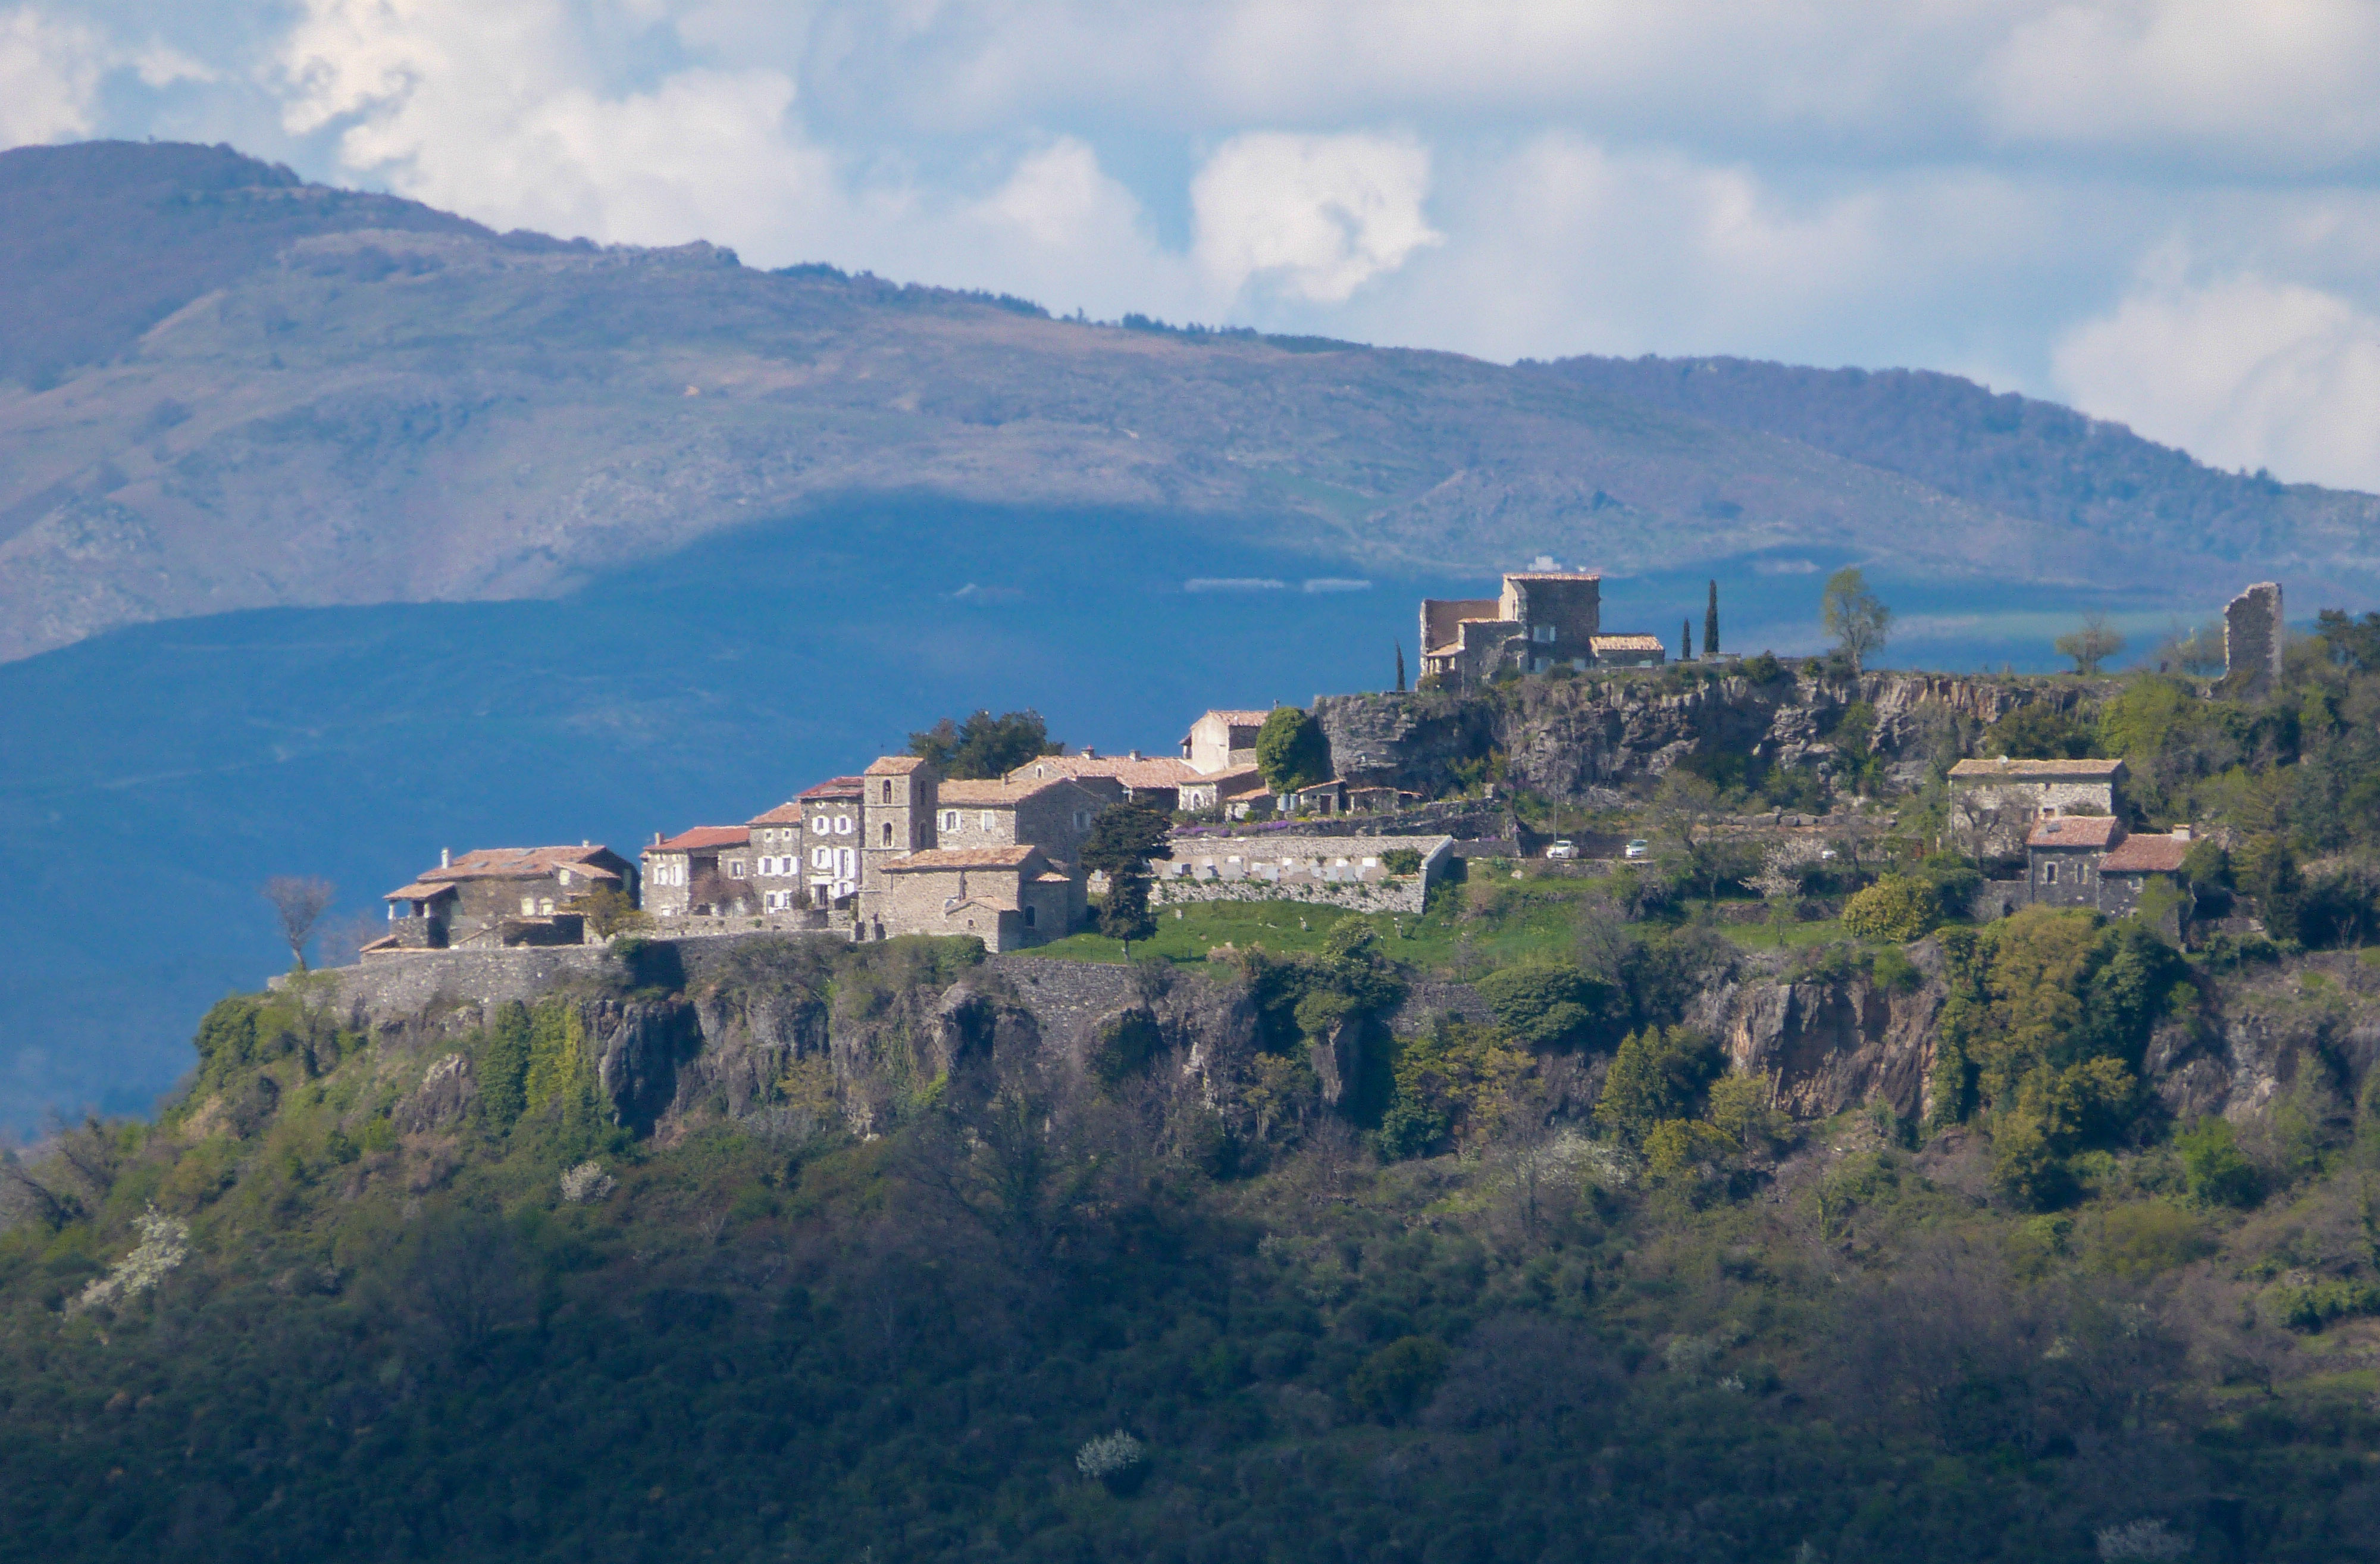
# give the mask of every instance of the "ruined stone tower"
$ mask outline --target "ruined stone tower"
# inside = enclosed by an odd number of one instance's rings
[[[2225,616],[2226,684],[2240,696],[2253,698],[2266,693],[2279,678],[2282,666],[2283,625],[2283,593],[2278,582],[2254,582],[2227,605]]]

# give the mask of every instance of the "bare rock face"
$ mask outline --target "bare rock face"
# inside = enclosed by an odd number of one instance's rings
[[[679,1097],[679,1069],[702,1052],[703,1035],[696,1006],[680,996],[646,1000],[595,1000],[581,1006],[581,1016],[604,1094],[613,1105],[617,1120],[639,1135],[647,1134]]]
[[[1754,981],[1732,984],[1707,996],[1706,1005],[1733,1069],[1768,1080],[1776,1106],[1800,1119],[1821,1118],[1876,1101],[1888,1104],[1902,1118],[1921,1118],[1929,1107],[1927,1087],[1934,1058],[1937,1023],[1944,996],[1939,982],[1940,952],[1929,940],[1910,952],[1926,980],[1914,989],[1898,992],[1879,988],[1862,976],[1798,981]]]
[[[2168,1110],[2180,1120],[2215,1114],[2236,1119],[2252,1117],[2288,1092],[2310,1068],[2351,1095],[2380,1057],[2380,977],[2350,958],[2313,958],[2306,966],[2276,971],[2229,987],[2213,1018],[2166,1023],[2153,1035],[2144,1062],[2145,1076]]]
[[[407,1133],[422,1133],[463,1122],[476,1103],[478,1089],[472,1062],[466,1054],[449,1054],[431,1065],[418,1088],[396,1104],[392,1115],[396,1129]]]

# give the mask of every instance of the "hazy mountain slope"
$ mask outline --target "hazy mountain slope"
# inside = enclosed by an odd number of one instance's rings
[[[105,331],[79,348],[87,367],[0,392],[0,657],[25,655],[115,625],[252,606],[549,593],[588,571],[656,556],[719,528],[861,495],[913,495],[1022,506],[1127,507],[1232,526],[1355,568],[1486,571],[1541,550],[1621,572],[1698,566],[1779,549],[1867,559],[1900,578],[2199,584],[2192,561],[2153,553],[2077,561],[2067,524],[2010,516],[1799,441],[1713,422],[1536,369],[1508,369],[1449,355],[1184,336],[1057,322],[979,298],[829,274],[760,275],[712,248],[602,250],[484,231],[407,204],[310,190],[263,165],[196,158],[205,199],[162,199],[200,148],[24,149],[0,156],[0,230],[30,221],[102,239],[22,250],[0,299],[0,335],[46,318],[104,250],[202,253],[152,306],[208,285],[118,351]],[[318,230],[267,234],[221,218],[240,206],[315,202]],[[42,173],[63,159],[81,171],[72,186]]]
[[[1990,390],[1964,378],[1925,371],[1825,370],[1729,358],[1669,360],[1581,357],[1547,366],[1570,381],[1734,427],[1784,435],[1852,460],[1888,470],[2000,513],[2077,529],[2109,542],[2199,554],[2282,572],[2343,564],[2365,576],[2380,570],[2380,497],[2222,471],[2113,424],[2056,404]]]

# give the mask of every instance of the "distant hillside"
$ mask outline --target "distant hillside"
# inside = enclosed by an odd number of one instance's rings
[[[2271,569],[2306,568],[2333,558],[2368,574],[2380,565],[2380,498],[2211,469],[2181,452],[2062,406],[1989,389],[1960,377],[1925,371],[1824,370],[1729,358],[1666,360],[1649,357],[1630,360],[1582,356],[1546,366],[1572,382],[1736,428],[1781,435],[1856,462],[1895,472],[1998,513],[2079,530],[2114,544],[2208,555]]]
[[[21,656],[125,624],[260,606],[537,596],[745,522],[825,513],[855,497],[908,496],[1024,507],[1131,507],[1146,523],[1298,551],[1324,568],[1481,576],[1540,551],[1621,573],[1855,558],[1902,582],[2046,583],[2154,603],[2251,571],[2295,570],[2350,601],[2373,592],[2372,500],[2305,491],[2250,494],[2209,530],[2116,492],[2083,518],[2106,546],[2078,555],[2073,515],[1783,430],[1590,383],[1576,366],[1501,368],[1455,355],[1063,323],[1008,301],[804,267],[765,275],[707,245],[644,251],[502,235],[406,202],[324,189],[224,149],[102,143],[0,153],[0,373],[16,377],[0,394],[0,658]]]

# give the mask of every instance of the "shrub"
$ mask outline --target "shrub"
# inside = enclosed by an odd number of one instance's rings
[[[1769,1085],[1763,1077],[1730,1071],[1710,1086],[1707,1115],[1711,1123],[1743,1149],[1775,1142],[1784,1127],[1784,1117],[1771,1105]]]
[[[1390,849],[1380,854],[1382,866],[1391,875],[1412,875],[1421,873],[1422,854],[1417,849]]]
[[[1319,726],[1305,711],[1289,705],[1273,708],[1259,730],[1255,748],[1257,764],[1264,779],[1276,792],[1329,780],[1330,761],[1328,743]]]
[[[1076,1466],[1087,1479],[1103,1484],[1112,1491],[1127,1493],[1137,1486],[1146,1471],[1144,1444],[1128,1433],[1121,1429],[1087,1441],[1077,1450]]]
[[[605,1171],[600,1163],[589,1160],[564,1170],[559,1179],[561,1196],[565,1203],[576,1204],[600,1202],[616,1187],[616,1180]]]
[[[1707,1177],[1722,1171],[1727,1164],[1742,1153],[1739,1142],[1710,1122],[1690,1119],[1670,1119],[1658,1124],[1645,1135],[1643,1143],[1648,1176],[1657,1183]]]
[[[1894,992],[1911,992],[1921,986],[1924,980],[1922,971],[1898,948],[1888,947],[1876,953],[1870,964],[1871,978],[1876,987]]]
[[[1406,1420],[1427,1403],[1445,1374],[1451,1357],[1447,1347],[1433,1338],[1418,1335],[1402,1338],[1376,1351],[1352,1374],[1346,1386],[1349,1402],[1359,1414],[1386,1423]]]
[[[1478,982],[1476,989],[1514,1038],[1533,1048],[1581,1044],[1607,1012],[1614,995],[1611,986],[1574,968],[1551,961],[1529,961],[1508,967]]]
[[[2210,1117],[2197,1119],[2176,1138],[2191,1197],[2205,1204],[2236,1207],[2252,1206],[2262,1196],[2262,1179],[2256,1168],[2238,1145],[2232,1125],[2221,1118]]]
[[[2272,1288],[2265,1295],[2266,1308],[2273,1317],[2289,1328],[2301,1331],[2315,1331],[2336,1319],[2380,1314],[2380,1284],[2370,1281],[2332,1280],[2305,1286]]]
[[[1689,1117],[1694,1102],[1717,1069],[1717,1051],[1706,1037],[1683,1026],[1673,1026],[1665,1031],[1650,1027],[1623,1040],[1615,1055],[1595,1110],[1598,1122],[1633,1142],[1638,1142],[1665,1121]]]
[[[1888,874],[1876,884],[1853,895],[1846,903],[1841,922],[1846,931],[1860,938],[1898,943],[1917,939],[1932,930],[1940,920],[1939,907],[1933,887],[1925,882]]]

